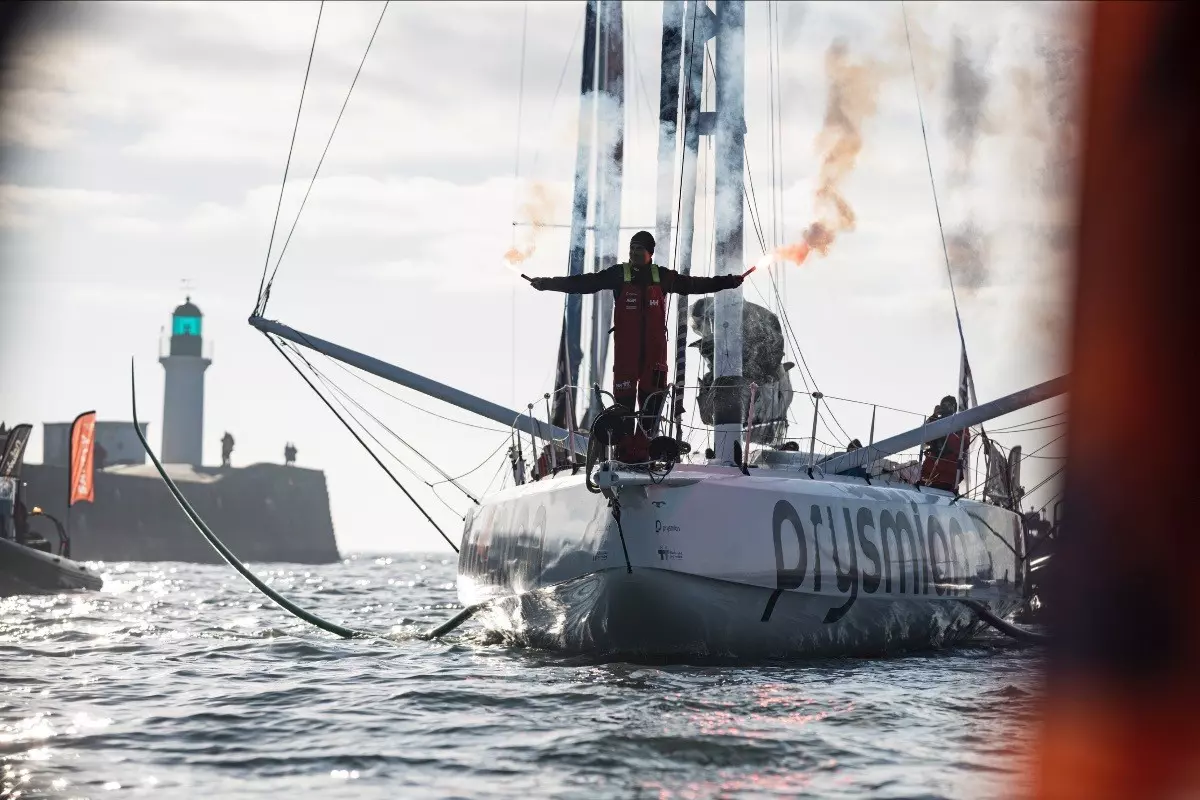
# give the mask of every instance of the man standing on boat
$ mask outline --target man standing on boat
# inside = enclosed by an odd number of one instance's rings
[[[969,430],[963,429],[929,442],[925,452],[921,473],[921,482],[932,487],[949,491],[956,491],[962,474],[964,474],[963,464],[970,447]],[[947,394],[942,400],[928,419],[927,424],[955,414],[958,410],[956,397]]]
[[[656,242],[650,232],[640,231],[630,239],[628,262],[614,265],[602,271],[569,276],[533,278],[529,281],[535,289],[585,295],[609,289],[614,295],[614,328],[613,395],[616,403],[634,412],[641,403],[640,423],[626,430],[618,458],[629,463],[648,461],[648,434],[663,405],[668,375],[667,294],[703,294],[740,287],[745,275],[704,277],[685,275],[651,262]]]

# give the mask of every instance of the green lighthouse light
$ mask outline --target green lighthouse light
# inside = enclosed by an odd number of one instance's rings
[[[170,354],[184,356],[202,356],[202,312],[188,297],[183,304],[175,308],[172,318],[172,333],[170,341]]]
[[[175,316],[173,319],[173,326],[172,335],[179,336],[201,336],[201,318],[198,316]]]

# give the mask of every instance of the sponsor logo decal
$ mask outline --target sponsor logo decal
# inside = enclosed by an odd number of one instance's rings
[[[842,507],[836,511],[832,504],[810,504],[806,520],[788,500],[780,499],[772,509],[772,534],[776,566],[777,591],[796,591],[803,587],[815,593],[830,594],[830,582],[845,602],[828,610],[823,622],[830,624],[838,621],[849,612],[861,594],[874,595],[882,589],[884,594],[954,596],[971,593],[962,587],[987,583],[993,579],[993,558],[986,545],[977,540],[978,530],[970,537],[974,546],[968,547],[968,533],[945,508],[921,510],[916,503],[910,503],[911,515],[903,508]],[[822,554],[832,560],[832,571],[822,569]],[[972,554],[978,563],[971,569]]]

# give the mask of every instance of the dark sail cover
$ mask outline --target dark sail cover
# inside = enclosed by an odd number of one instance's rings
[[[792,362],[784,362],[784,338],[778,317],[767,308],[744,300],[743,311],[743,407],[749,410],[749,383],[758,384],[754,405],[752,442],[769,443],[787,438],[787,413],[793,394],[788,371],[795,366]],[[704,363],[697,400],[702,421],[707,425],[713,424],[714,416],[711,388],[713,381],[713,297],[705,296],[692,305],[690,314],[692,331],[702,337],[691,345],[698,348]]]

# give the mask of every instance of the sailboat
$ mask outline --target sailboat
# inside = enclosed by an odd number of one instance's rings
[[[880,441],[818,460],[815,452],[769,446],[783,436],[792,393],[785,363],[767,364],[762,385],[748,379],[754,344],[743,336],[750,313],[739,289],[726,290],[690,309],[678,298],[676,381],[660,425],[667,439],[678,440],[686,359],[686,323],[691,318],[702,333],[701,352],[710,365],[701,406],[713,429],[712,449],[702,454],[667,446],[648,464],[626,464],[612,458],[610,414],[600,389],[612,303],[600,294],[593,306],[590,391],[580,391],[582,299],[567,295],[553,400],[546,419],[514,410],[265,317],[269,282],[248,322],[278,346],[281,339],[512,428],[512,486],[480,499],[467,513],[458,547],[458,598],[485,628],[517,643],[581,653],[650,656],[767,656],[873,655],[957,644],[1018,610],[1029,571],[1018,507],[974,499],[911,480],[881,467],[893,456],[1066,392],[1064,376],[983,404],[968,402],[969,366],[963,349],[963,401],[958,412]],[[707,135],[715,142],[716,274],[743,271],[744,57],[745,1],[719,0],[714,11],[706,2],[663,2],[657,234],[660,254],[669,254],[672,231],[679,236],[673,269],[690,270],[699,140]],[[586,1],[581,116],[600,94],[621,105],[621,3]],[[620,216],[620,144],[598,183],[594,269],[616,263]],[[568,272],[584,271],[592,141],[580,134]],[[715,39],[715,112],[700,112],[705,46]]]

